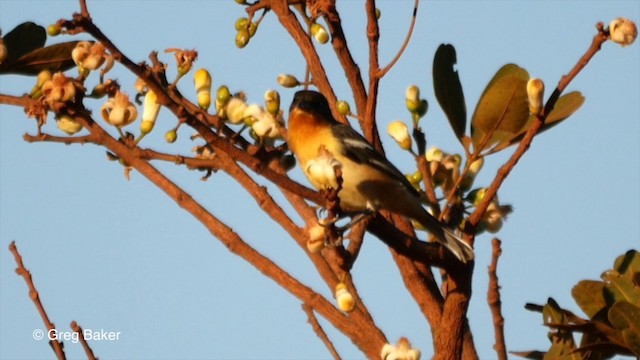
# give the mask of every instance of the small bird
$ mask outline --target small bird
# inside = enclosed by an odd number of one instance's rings
[[[338,194],[342,209],[350,211],[373,211],[384,209],[417,221],[432,234],[464,264],[474,258],[473,250],[470,246],[426,211],[419,198],[419,194],[400,171],[359,134],[350,127],[340,123],[333,118],[326,98],[317,91],[304,90],[296,93],[290,108],[287,141],[289,148],[295,155],[305,175],[313,186],[322,190],[325,186],[322,180],[314,178],[315,172],[309,171],[310,167],[322,153],[330,153],[340,165],[343,186]]]

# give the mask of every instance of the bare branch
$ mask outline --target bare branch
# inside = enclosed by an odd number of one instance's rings
[[[29,289],[29,297],[34,303],[38,311],[47,330],[44,336],[48,337],[55,329],[55,325],[50,320],[39,297],[39,294],[35,286],[31,275],[28,269],[25,268],[22,258],[15,244],[15,241],[12,241],[9,246],[9,249],[12,254],[17,265],[16,272],[17,275],[22,276]],[[64,351],[62,347],[62,343],[55,339],[50,339],[49,343],[51,344],[54,352],[59,360],[67,359],[66,358]]]
[[[83,348],[87,357],[87,359],[92,360],[96,360],[96,358],[91,348],[85,340],[82,327],[79,326],[76,321],[73,321],[69,324],[73,331],[79,335],[78,337],[79,341]]]
[[[506,344],[504,334],[504,319],[501,310],[500,287],[498,281],[497,270],[498,260],[502,252],[500,239],[494,238],[492,241],[492,258],[490,266],[488,268],[489,281],[487,299],[493,318],[493,322],[496,341],[494,348],[497,354],[499,360],[507,360],[507,355]]]
[[[307,305],[303,303],[301,306],[303,310],[307,315],[309,324],[311,324],[312,328],[317,335],[330,352],[333,358],[337,360],[341,358],[337,351],[319,323],[314,313],[312,308]]]

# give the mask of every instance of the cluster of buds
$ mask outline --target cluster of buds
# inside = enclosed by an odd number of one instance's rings
[[[429,169],[434,187],[441,187],[444,193],[448,193],[453,189],[461,174],[460,168],[462,164],[462,159],[460,155],[456,154],[451,155],[444,152],[440,149],[436,147],[432,147],[425,154],[426,159],[429,164]],[[465,191],[471,187],[474,181],[476,176],[482,168],[484,161],[482,157],[475,160],[469,167],[460,183],[460,190]]]
[[[258,22],[252,22],[247,18],[243,17],[236,20],[235,25],[236,32],[235,43],[238,48],[244,48],[248,44],[250,40],[255,34],[257,30],[258,26]]]
[[[340,309],[345,312],[350,312],[354,309],[355,305],[355,298],[348,289],[344,281],[337,284],[335,291],[335,296],[337,304]]]
[[[421,356],[421,353],[419,349],[412,348],[410,343],[407,338],[401,337],[395,346],[388,343],[384,345],[381,351],[381,360],[420,360]]]
[[[414,124],[416,128],[420,118],[424,117],[426,115],[428,108],[428,103],[426,99],[420,99],[420,92],[419,88],[415,85],[410,85],[406,91],[405,102],[407,110],[411,113]]]
[[[216,107],[219,107],[218,112],[219,116],[231,124],[241,124],[251,129],[251,136],[258,140],[260,144],[266,145],[270,145],[276,140],[281,138],[280,129],[283,123],[283,112],[280,108],[280,96],[275,90],[269,90],[264,94],[265,107],[255,104],[247,104],[243,93],[236,94],[235,96],[231,96],[228,89],[221,87],[218,91],[218,95],[216,101]]]

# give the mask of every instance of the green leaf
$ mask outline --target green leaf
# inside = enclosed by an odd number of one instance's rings
[[[510,140],[521,131],[526,124],[529,117],[528,99],[526,89],[526,85],[530,75],[526,70],[514,64],[507,64],[496,73],[483,92],[474,112],[471,122],[471,132],[474,148],[474,152],[478,153],[497,143]]]
[[[461,141],[466,129],[466,105],[464,100],[464,96],[458,73],[454,68],[457,61],[455,48],[449,44],[441,44],[438,48],[435,54],[432,71],[435,95],[438,102],[445,113],[454,132],[459,141]]]
[[[571,115],[581,107],[585,100],[584,96],[579,91],[574,91],[561,96],[556,103],[555,107],[547,117],[545,123],[541,128],[538,133],[539,134],[557,125]],[[535,120],[535,116],[530,115],[525,126],[524,126],[520,132],[509,140],[504,142],[492,149],[490,153],[494,153],[508,147],[520,142]]]
[[[615,328],[621,330],[623,339],[630,349],[636,356],[640,356],[640,308],[630,303],[623,301],[619,301],[612,306],[608,313],[609,320]]]
[[[600,281],[586,280],[582,280],[572,288],[572,295],[576,302],[582,310],[588,317],[593,319],[600,311],[607,307],[606,300],[604,294],[605,283]]]
[[[75,66],[75,64],[71,57],[71,52],[79,41],[73,41],[53,45],[46,47],[37,49],[23,56],[7,66],[0,67],[0,74],[6,73],[10,73],[26,75],[37,75],[43,70],[48,70],[52,72],[64,71]]]
[[[3,39],[5,45],[7,49],[8,55],[3,64],[10,64],[26,54],[44,46],[46,39],[46,31],[43,27],[39,26],[32,22],[26,22],[19,25],[4,36]]]
[[[545,304],[542,310],[543,318],[543,322],[545,325],[552,324],[565,324],[565,319],[562,310],[554,299],[549,298],[547,304]]]

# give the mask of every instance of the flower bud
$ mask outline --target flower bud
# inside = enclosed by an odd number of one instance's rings
[[[421,356],[421,353],[419,349],[412,348],[407,338],[401,337],[395,346],[388,343],[384,345],[381,351],[381,358],[384,360],[420,360]]]
[[[145,96],[143,112],[141,125],[140,129],[142,134],[146,134],[152,131],[160,110],[161,106],[157,102],[157,95],[150,89]]]
[[[265,104],[266,110],[273,116],[277,116],[277,115],[280,110],[280,96],[278,92],[274,90],[269,90],[264,94]]]
[[[197,95],[198,104],[203,110],[207,111],[210,106],[211,102],[211,93],[212,79],[209,73],[206,69],[202,68],[196,71],[194,75],[194,83]]]
[[[413,114],[419,111],[420,106],[420,90],[416,85],[412,85],[407,88],[406,93],[406,106],[408,111]]]
[[[248,20],[249,19],[245,17],[241,17],[237,19],[235,23],[235,27],[236,31],[242,30],[247,28]]]
[[[442,161],[442,160],[444,156],[444,152],[440,149],[436,147],[432,147],[426,152],[425,157],[428,162],[435,161]]]
[[[462,191],[466,191],[472,186],[476,176],[481,169],[484,163],[484,159],[485,158],[481,157],[477,159],[470,165],[466,175],[462,182],[461,181],[460,187]]]
[[[317,23],[313,23],[311,26],[311,33],[318,43],[322,44],[326,44],[327,43],[329,39],[329,35],[328,34],[323,26]]]
[[[60,34],[61,30],[61,26],[59,24],[55,23],[56,24],[52,24],[47,27],[47,34],[50,36],[54,37]]]
[[[165,135],[165,139],[167,143],[174,143],[177,139],[177,131],[174,129],[167,131]]]
[[[299,80],[298,82],[297,78],[292,75],[288,74],[280,74],[277,79],[278,84],[286,88],[292,88],[300,85]]]
[[[632,21],[625,18],[620,17],[615,19],[610,23],[609,27],[610,39],[624,47],[630,45],[634,42],[637,37],[637,29],[636,24]]]
[[[82,130],[82,125],[74,119],[67,115],[61,115],[56,118],[57,127],[64,132],[69,135],[73,135]]]
[[[352,294],[348,290],[345,284],[341,282],[336,286],[335,291],[335,297],[337,301],[338,306],[341,310],[346,312],[350,312],[354,309],[355,305],[355,300]]]
[[[309,252],[314,253],[318,252],[325,247],[326,231],[326,227],[322,226],[318,224],[316,224],[309,227],[308,232],[309,238],[307,242],[307,248]]]
[[[350,106],[348,102],[340,100],[341,101],[338,101],[336,105],[337,109],[340,114],[345,116],[351,114]]]
[[[236,46],[241,49],[245,47],[249,42],[251,36],[248,29],[241,29],[236,33],[235,42]]]
[[[531,78],[528,82],[526,87],[528,98],[529,106],[529,110],[531,114],[536,115],[540,115],[542,112],[544,104],[543,105],[544,89],[544,84],[542,80],[537,78]]]
[[[398,144],[403,150],[410,150],[412,145],[412,141],[407,126],[403,122],[399,121],[395,121],[390,123],[388,127],[388,133]]]
[[[37,81],[30,93],[30,97],[33,99],[36,99],[42,96],[43,94],[42,88],[45,82],[52,79],[52,75],[50,71],[48,70],[42,70],[37,76]]]

